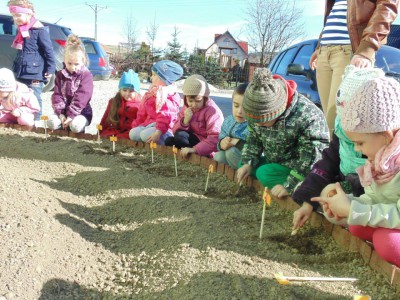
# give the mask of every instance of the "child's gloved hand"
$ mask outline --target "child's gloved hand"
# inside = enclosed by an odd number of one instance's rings
[[[279,185],[279,184],[275,186],[271,189],[271,192],[272,196],[279,198],[281,198],[285,197],[289,195],[287,191],[284,187],[283,185]]]
[[[194,148],[184,147],[186,148],[182,148],[180,151],[180,153],[181,157],[185,158],[191,153],[196,153],[196,150]]]
[[[302,206],[293,213],[293,225],[292,229],[294,230],[298,229],[304,225],[307,220],[311,217],[313,210],[313,206],[306,202],[304,202]]]
[[[186,108],[184,114],[184,119],[183,121],[184,125],[188,125],[193,116],[193,112],[190,108]]]
[[[17,118],[21,116],[21,113],[19,109],[17,109],[19,108],[15,109],[10,113],[15,117],[17,117]]]

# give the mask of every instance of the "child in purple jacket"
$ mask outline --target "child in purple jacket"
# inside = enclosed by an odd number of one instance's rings
[[[195,74],[186,79],[182,88],[184,95],[184,105],[179,114],[178,119],[173,128],[174,137],[170,137],[165,140],[165,145],[170,146],[174,145],[182,150],[180,152],[182,157],[186,157],[191,153],[195,153],[201,156],[208,156],[212,157],[217,150],[217,145],[219,141],[219,135],[224,118],[222,112],[211,98],[209,98],[210,90],[206,80],[200,75]]]
[[[70,35],[67,40],[67,43],[64,54],[64,63],[65,67],[56,74],[54,92],[52,96],[52,105],[55,115],[49,116],[48,127],[51,129],[69,128],[72,132],[84,132],[85,127],[90,124],[92,117],[92,109],[90,105],[90,101],[93,93],[93,79],[92,75],[86,66],[87,60],[85,49],[80,39],[75,35]]]

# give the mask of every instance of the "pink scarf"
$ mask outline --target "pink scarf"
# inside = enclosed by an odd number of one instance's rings
[[[29,31],[35,24],[37,20],[35,18],[31,9],[18,6],[10,6],[9,9],[10,13],[20,13],[31,14],[32,16],[29,23],[24,25],[18,26],[18,31],[16,36],[11,46],[13,48],[17,48],[15,49],[21,50],[23,45],[23,38],[30,38]]]
[[[367,161],[365,165],[360,167],[356,170],[360,178],[361,183],[363,187],[371,185],[373,181],[380,185],[390,181],[400,170],[400,130],[395,134],[391,143],[382,147],[376,154],[374,162]]]

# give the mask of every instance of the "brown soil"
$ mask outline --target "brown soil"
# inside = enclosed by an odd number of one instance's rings
[[[101,143],[52,136],[45,140],[43,135],[0,128],[0,165],[2,177],[0,200],[0,299],[350,299],[357,293],[368,294],[374,299],[398,299],[400,295],[382,277],[365,265],[359,254],[341,250],[322,230],[307,226],[295,236],[290,236],[291,212],[283,211],[275,204],[267,208],[263,239],[259,239],[262,204],[261,197],[253,190],[245,187],[235,196],[238,186],[217,173],[211,174],[208,192],[204,192],[207,170],[178,160],[178,177],[175,177],[173,157],[156,155],[154,165],[149,152],[142,149],[133,149],[117,145],[117,152],[113,155],[109,141]],[[279,285],[273,275],[279,272],[289,276],[356,277],[358,282],[304,282]]]

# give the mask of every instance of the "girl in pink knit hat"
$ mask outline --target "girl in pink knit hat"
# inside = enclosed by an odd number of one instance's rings
[[[32,90],[22,83],[17,83],[11,70],[4,68],[0,68],[0,123],[6,123],[33,126],[35,116],[40,110],[39,103]]]
[[[365,82],[357,91],[352,101],[344,104],[342,115],[342,126],[350,140],[354,142],[355,150],[363,153],[367,158],[366,164],[356,170],[360,178],[361,183],[365,189],[365,193],[359,197],[345,194],[338,182],[330,197],[316,197],[311,200],[321,202],[325,209],[338,219],[342,218],[346,219],[351,233],[356,236],[372,242],[377,253],[384,259],[400,267],[400,118],[400,85],[394,78],[380,77]]]

